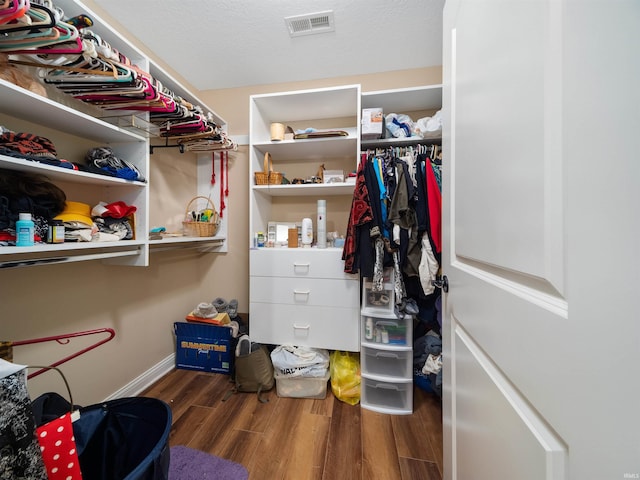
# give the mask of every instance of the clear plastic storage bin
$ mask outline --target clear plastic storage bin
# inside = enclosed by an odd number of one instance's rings
[[[366,409],[389,414],[411,414],[413,407],[413,385],[410,378],[407,383],[400,383],[386,382],[364,377],[363,375],[361,386],[361,406]]]
[[[328,369],[324,377],[289,377],[276,374],[275,376],[277,395],[280,397],[323,399],[326,397],[327,389],[327,383],[330,378],[330,372]]]
[[[365,312],[361,316],[362,325],[361,332],[361,343],[377,346],[390,347],[407,347],[412,346],[412,317],[407,317],[400,319],[392,315],[383,316],[377,315],[372,315]]]
[[[363,346],[361,353],[362,371],[369,375],[379,377],[387,377],[404,379],[411,378],[413,374],[412,362],[413,362],[413,350],[385,350]]]

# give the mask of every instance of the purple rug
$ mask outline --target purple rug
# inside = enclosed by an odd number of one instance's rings
[[[175,446],[170,448],[170,457],[169,480],[201,480],[205,479],[214,480],[248,480],[248,473],[245,467],[240,464],[211,455],[205,452],[193,449],[183,446]]]

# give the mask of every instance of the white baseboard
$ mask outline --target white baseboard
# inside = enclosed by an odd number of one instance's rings
[[[136,378],[120,389],[109,396],[104,401],[112,400],[117,398],[130,397],[136,396],[163,376],[171,371],[175,366],[175,353],[170,355]]]

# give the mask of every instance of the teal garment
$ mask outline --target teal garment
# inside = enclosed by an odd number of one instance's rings
[[[384,182],[383,173],[381,170],[381,165],[382,159],[375,157],[373,163],[374,169],[379,186],[380,193],[379,200],[380,200],[381,214],[382,233],[385,238],[389,239],[389,230],[387,226],[388,210],[386,202],[386,195],[387,191]]]
[[[441,165],[438,165],[432,162],[430,162],[439,190],[442,192],[442,182],[441,175],[442,177],[441,169]]]

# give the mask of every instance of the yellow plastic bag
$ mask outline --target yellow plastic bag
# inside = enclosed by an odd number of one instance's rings
[[[361,380],[360,361],[358,353],[346,352],[335,350],[330,355],[330,374],[332,391],[336,398],[351,405],[357,405],[360,401],[360,388]]]

